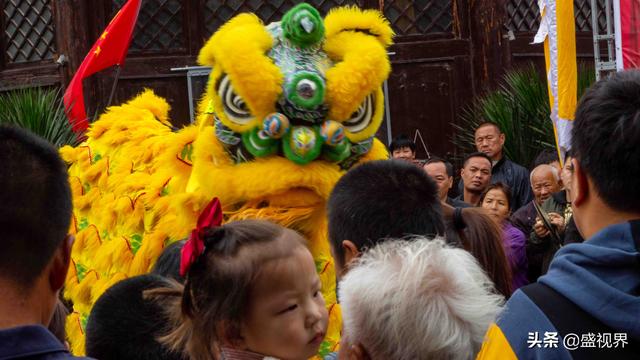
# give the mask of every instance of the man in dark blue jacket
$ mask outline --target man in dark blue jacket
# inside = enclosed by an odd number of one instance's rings
[[[585,93],[577,109],[572,132],[572,150],[570,191],[575,224],[586,242],[566,245],[556,253],[548,272],[535,283],[517,290],[507,303],[496,324],[491,326],[478,359],[589,359],[594,358],[637,359],[640,349],[640,188],[640,102],[640,71],[634,70],[618,73],[597,83]]]
[[[0,359],[44,359],[49,360],[74,358],[47,328],[53,314],[60,290],[63,286],[69,265],[73,237],[68,235],[72,208],[71,195],[66,167],[56,149],[41,139],[21,129],[0,126],[0,311]]]

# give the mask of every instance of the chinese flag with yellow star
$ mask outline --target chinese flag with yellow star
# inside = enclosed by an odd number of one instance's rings
[[[80,132],[86,130],[88,126],[88,121],[85,108],[82,81],[87,77],[97,72],[112,66],[122,66],[126,57],[141,5],[141,0],[128,0],[111,21],[84,59],[68,86],[63,98],[69,119],[75,132]]]

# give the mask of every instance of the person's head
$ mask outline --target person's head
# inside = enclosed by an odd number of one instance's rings
[[[445,201],[450,190],[453,184],[453,167],[451,163],[443,159],[435,157],[431,157],[424,165],[423,168],[430,177],[437,183],[440,201]]]
[[[400,159],[411,162],[415,159],[416,146],[414,142],[409,139],[406,135],[400,135],[393,140],[389,146],[389,150],[393,159]]]
[[[609,221],[592,222],[593,217],[600,213],[618,214],[610,218],[637,218],[640,213],[640,187],[637,182],[640,177],[640,94],[640,70],[627,70],[613,75],[596,83],[583,96],[577,108],[572,133],[572,144],[571,148],[574,153],[572,185],[572,201],[576,225],[586,240]]]
[[[129,278],[117,283],[103,293],[97,300],[92,309],[87,321],[85,336],[85,346],[87,355],[93,358],[104,360],[121,360],[184,359],[180,352],[172,352],[157,341],[156,337],[167,331],[168,318],[164,315],[160,305],[143,297],[143,291],[150,289],[167,286],[170,280],[158,275],[149,274]]]
[[[573,158],[571,149],[565,153],[565,158],[562,169],[560,175],[563,187],[566,192],[567,201],[571,203],[571,190],[572,180],[571,180],[573,173],[573,167],[572,160]]]
[[[484,191],[491,181],[492,165],[491,159],[485,154],[480,152],[476,152],[468,155],[465,157],[461,171],[461,176],[463,183],[464,189],[472,193],[480,194]]]
[[[484,153],[494,161],[499,161],[502,157],[503,148],[505,141],[505,136],[496,123],[486,122],[479,125],[475,132],[475,143],[477,151]]]
[[[562,168],[558,157],[558,153],[556,149],[544,149],[539,152],[534,161],[532,168],[536,168],[540,165],[546,164],[554,167],[560,172]]]
[[[530,182],[534,195],[535,201],[540,205],[554,193],[559,191],[561,188],[561,180],[557,169],[553,166],[545,164],[542,164],[533,169],[530,174]]]
[[[450,248],[441,241],[418,238],[410,242],[398,240],[385,242],[365,252],[352,269],[344,278],[339,290],[343,320],[343,342],[349,344],[343,346],[352,358],[364,359],[472,359],[480,348],[486,331],[499,312],[504,299],[494,291],[492,283],[470,253],[462,249]]]
[[[508,298],[512,292],[511,272],[502,243],[502,232],[496,223],[483,209],[470,207],[459,210],[460,219],[455,220],[451,218],[446,220],[447,230],[446,235],[447,243],[456,245],[470,252],[478,261],[480,265],[485,271],[494,284],[497,291],[504,296]],[[460,222],[463,228],[455,224],[456,221]]]
[[[312,256],[306,247],[305,241],[297,232],[266,221],[245,220],[228,223],[220,227],[207,229],[204,234],[204,251],[190,267],[184,286],[176,285],[172,288],[158,289],[150,292],[149,296],[165,301],[174,329],[161,340],[174,350],[184,349],[187,355],[195,359],[212,359],[219,350],[218,346],[254,352],[282,359],[306,359],[316,354],[327,330],[328,315],[320,289],[320,283]]]
[[[497,183],[489,185],[480,198],[481,207],[486,210],[491,217],[499,224],[501,224],[508,219],[511,213],[510,203],[511,195],[511,190],[507,185],[501,182],[497,182]]]
[[[57,295],[64,282],[68,268],[73,237],[68,235],[72,211],[71,194],[66,166],[53,146],[25,130],[6,126],[0,126],[0,227],[2,233],[0,240],[0,284],[2,294],[13,293],[24,299],[35,299],[40,308],[35,310],[43,326],[48,324],[57,301]],[[0,314],[7,317],[16,314]]]
[[[180,274],[180,269],[181,251],[186,241],[187,240],[181,240],[170,244],[165,248],[153,267],[152,273],[173,279],[180,282],[184,282],[184,278]]]
[[[438,234],[444,234],[444,227],[436,184],[424,171],[417,166],[400,161],[379,160],[365,163],[354,168],[345,174],[337,183],[328,199],[328,232],[332,254],[335,260],[336,274],[340,277],[347,269],[346,265],[366,248],[371,247],[389,238],[399,238],[408,235],[421,235],[432,237]]]

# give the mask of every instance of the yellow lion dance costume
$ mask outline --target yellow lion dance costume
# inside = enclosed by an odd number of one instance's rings
[[[379,12],[348,7],[333,9],[323,21],[316,9],[302,3],[285,14],[281,22],[264,25],[254,14],[240,14],[221,27],[208,41],[199,54],[198,63],[213,67],[206,91],[199,105],[197,123],[174,132],[168,120],[169,104],[149,89],[124,105],[111,107],[89,129],[86,142],[76,148],[66,147],[60,151],[69,165],[70,181],[74,198],[74,219],[71,230],[76,238],[64,295],[74,303],[74,312],[67,320],[67,331],[74,354],[84,354],[84,325],[93,303],[109,286],[125,278],[148,272],[167,244],[186,238],[194,226],[200,212],[214,196],[221,200],[226,221],[249,218],[268,219],[302,233],[309,241],[323,285],[323,294],[330,312],[330,328],[319,355],[335,350],[339,339],[340,315],[335,296],[335,275],[327,239],[326,201],[334,185],[346,170],[360,162],[388,157],[385,148],[374,136],[383,118],[383,83],[391,70],[386,50],[392,41],[393,31]]]

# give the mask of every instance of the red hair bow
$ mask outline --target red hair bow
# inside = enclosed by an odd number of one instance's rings
[[[191,266],[204,251],[204,233],[206,229],[220,226],[222,222],[222,212],[220,203],[218,198],[216,197],[209,203],[200,215],[198,219],[196,228],[193,229],[188,240],[183,247],[181,251],[180,276],[185,277]]]

